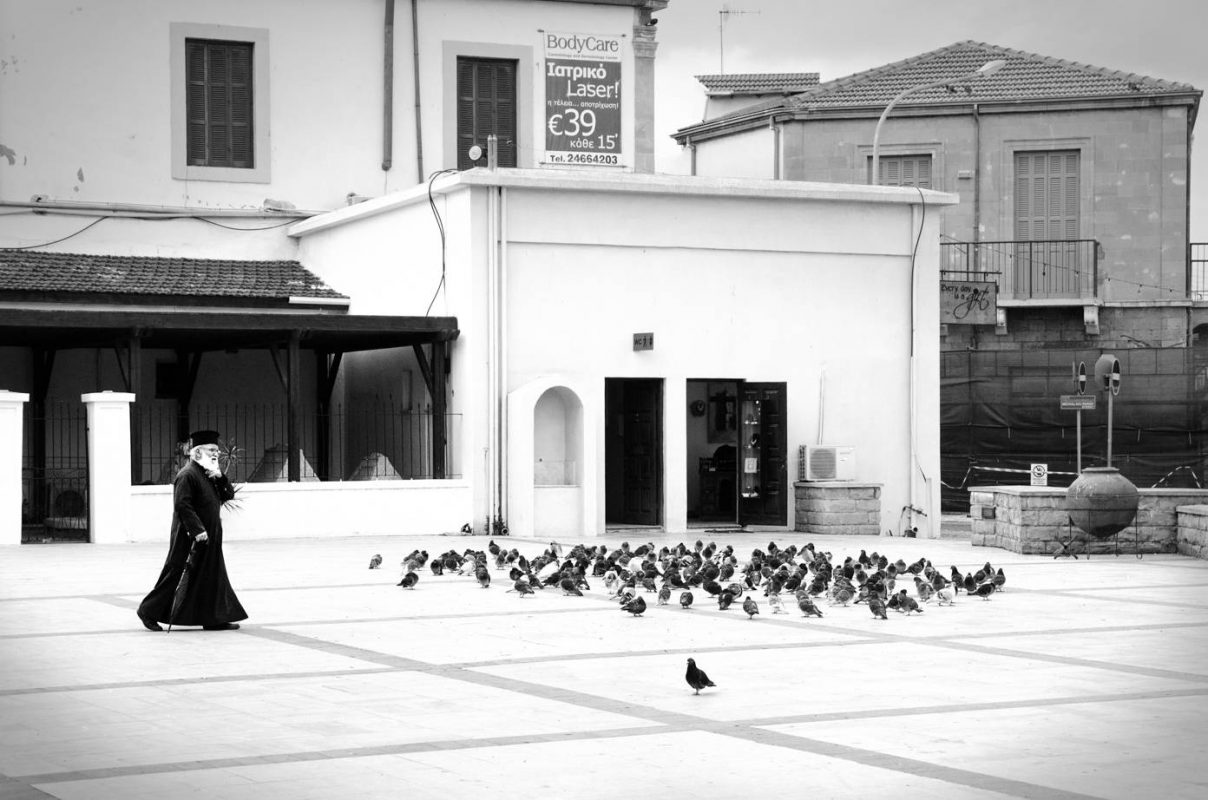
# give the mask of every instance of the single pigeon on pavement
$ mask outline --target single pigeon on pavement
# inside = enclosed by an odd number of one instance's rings
[[[706,673],[696,666],[694,659],[688,657],[687,662],[686,681],[695,691],[694,693],[699,695],[701,689],[708,687],[715,687],[714,682],[710,680]]]

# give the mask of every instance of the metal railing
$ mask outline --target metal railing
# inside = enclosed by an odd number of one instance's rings
[[[1193,301],[1208,301],[1208,243],[1190,243],[1190,296]]]
[[[300,480],[334,480],[424,479],[437,477],[434,473],[434,416],[431,411],[412,411],[388,399],[335,407],[329,413],[317,414],[312,408],[299,419]],[[287,481],[288,477],[288,407],[282,404],[193,405],[189,410],[188,430],[212,429],[220,432],[223,468],[234,483]],[[181,446],[182,428],[174,401],[136,405],[133,422],[140,451],[136,456],[134,482],[145,484],[168,484],[187,460]],[[460,434],[461,414],[445,414],[444,419],[444,478],[459,478],[454,445]]]
[[[1081,240],[995,241],[971,242],[949,241],[941,242],[941,276],[970,280],[979,278],[996,282],[1000,299],[1022,300],[1031,299],[1087,299],[1096,297],[1101,247],[1096,239]]]

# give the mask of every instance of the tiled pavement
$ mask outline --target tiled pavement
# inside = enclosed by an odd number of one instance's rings
[[[464,798],[680,796],[710,797],[1144,798],[1207,798],[1208,563],[1176,556],[1094,556],[1090,561],[1016,555],[955,539],[831,538],[793,534],[701,533],[744,554],[774,538],[781,546],[808,541],[841,557],[866,547],[909,562],[924,554],[946,573],[950,563],[971,571],[988,559],[1007,572],[1006,590],[987,601],[960,596],[956,605],[878,621],[863,607],[823,607],[824,619],[772,614],[765,602],[755,620],[699,599],[693,610],[654,605],[639,619],[619,611],[598,582],[584,599],[549,590],[521,601],[499,573],[488,591],[466,576],[423,574],[414,592],[397,588],[399,561],[415,547],[434,553],[486,547],[477,537],[345,538],[226,543],[232,581],[252,617],[239,632],[143,631],[133,610],[158,573],[167,545],[28,545],[0,547],[0,798]],[[685,658],[693,655],[719,686],[695,697],[683,680]],[[511,538],[506,542],[533,556],[545,543]],[[385,569],[366,569],[372,554],[384,555]]]

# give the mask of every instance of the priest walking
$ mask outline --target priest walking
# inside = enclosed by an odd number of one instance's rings
[[[230,585],[223,556],[221,511],[223,504],[235,497],[235,489],[220,469],[218,458],[220,453],[218,431],[205,430],[192,433],[188,443],[190,462],[179,471],[174,480],[174,509],[169,552],[157,583],[138,608],[138,616],[147,630],[162,631],[161,623],[188,626],[201,626],[207,630],[236,630],[247,615]],[[190,576],[182,603],[174,618],[172,612],[174,597],[191,548],[194,553]]]

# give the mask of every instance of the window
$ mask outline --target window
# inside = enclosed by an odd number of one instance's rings
[[[191,23],[170,24],[171,90],[171,177],[184,180],[270,183],[269,110],[269,32],[265,29]]]
[[[1080,178],[1080,153],[1076,150],[1065,151],[1015,152],[1015,238],[1019,240],[1052,240],[1077,239],[1079,235]]]
[[[486,150],[488,134],[496,134],[498,167],[515,167],[517,163],[517,88],[516,84],[517,62],[512,60],[458,57],[456,71],[457,91],[457,169],[467,169],[476,165],[467,154],[471,146],[478,145]]]
[[[1094,296],[1094,252],[1077,240],[1080,232],[1080,152],[1076,150],[1055,151],[1017,151],[1014,156],[1014,226],[1015,240],[1013,287],[1015,298],[1074,299]]]
[[[187,78],[186,102],[187,114],[187,162],[189,166],[220,167],[247,169],[255,167],[255,151],[253,133],[253,78],[252,71],[254,47],[253,43],[187,39],[186,44]]]
[[[932,188],[932,159],[930,155],[899,155],[879,156],[879,185],[914,187],[928,189]],[[871,157],[868,168],[868,175],[871,179]]]

